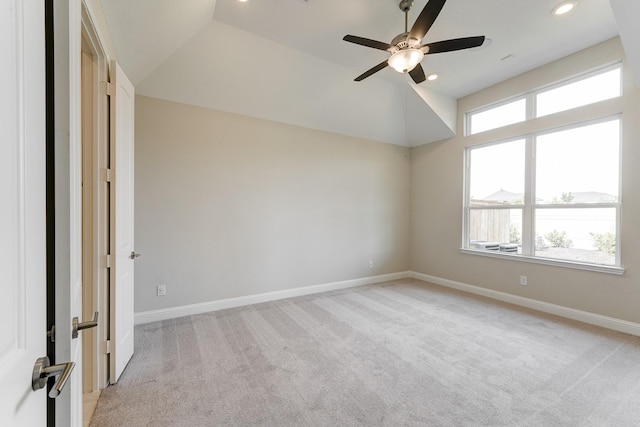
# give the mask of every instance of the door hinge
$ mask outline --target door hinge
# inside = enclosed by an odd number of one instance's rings
[[[51,342],[55,342],[55,340],[56,328],[53,324],[51,330],[47,331],[47,336],[50,340]]]
[[[111,352],[111,342],[110,340],[106,340],[101,343],[101,353],[104,354],[110,354]]]
[[[113,94],[113,85],[109,82],[100,82],[100,86],[101,90],[102,93],[108,96],[112,96]]]
[[[112,173],[112,169],[108,168],[105,168],[104,171],[104,180],[107,182],[112,182],[113,175]]]
[[[105,268],[111,268],[111,256],[112,255],[109,254],[105,255]]]

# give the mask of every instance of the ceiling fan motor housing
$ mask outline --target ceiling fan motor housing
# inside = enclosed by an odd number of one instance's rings
[[[418,48],[419,41],[412,39],[408,39],[409,32],[405,32],[398,35],[390,42],[391,47],[387,50],[392,54],[396,52],[404,49],[413,48]],[[428,51],[428,46],[420,47],[420,49],[426,54]]]
[[[407,41],[407,38],[409,34],[410,33],[406,32],[398,35],[391,41],[392,49],[389,50],[393,52],[407,48],[409,45]]]

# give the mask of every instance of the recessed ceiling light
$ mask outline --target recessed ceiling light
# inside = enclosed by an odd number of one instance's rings
[[[249,0],[238,0],[238,1],[242,2],[246,2]]]
[[[436,73],[432,74],[431,74],[427,76],[427,80],[432,81],[433,81],[439,78],[438,74],[434,74]]]
[[[552,13],[555,15],[562,15],[567,13],[573,9],[574,9],[577,3],[577,1],[567,1],[569,2],[564,2],[560,4],[554,8]]]

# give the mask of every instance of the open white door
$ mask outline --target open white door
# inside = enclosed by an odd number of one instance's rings
[[[0,127],[2,134],[0,145],[0,262],[2,296],[0,300],[0,415],[0,424],[7,426],[46,426],[46,390],[32,391],[32,373],[36,359],[46,355],[46,241],[45,218],[45,96],[44,1],[3,0],[0,4],[0,57],[4,59],[0,71]]]
[[[111,344],[110,363],[110,383],[116,383],[134,353],[134,263],[137,255],[134,251],[134,87],[114,60],[111,65],[111,98],[110,102],[111,138],[110,144],[112,177],[110,190],[111,198],[110,214],[111,220],[111,251],[112,263],[110,277],[110,340]]]

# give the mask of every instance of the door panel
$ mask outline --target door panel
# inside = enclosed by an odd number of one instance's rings
[[[0,270],[2,274],[2,297],[0,301],[0,374],[0,419],[3,425],[22,426],[46,425],[46,390],[31,391],[31,377],[34,363],[38,357],[46,356],[46,269],[45,192],[45,99],[44,3],[39,1],[3,0],[0,5],[0,55],[3,59],[3,65],[0,69],[0,127],[3,133],[0,145],[0,254]]]
[[[110,316],[110,338],[112,345],[110,359],[110,381],[115,384],[122,373],[134,352],[134,309],[133,305],[134,293],[134,265],[135,259],[131,256],[134,251],[134,92],[133,86],[119,66],[114,60],[111,69],[111,83],[113,92],[111,98],[111,168],[115,173],[115,179],[111,184],[111,208],[112,256],[114,260],[111,273]]]

